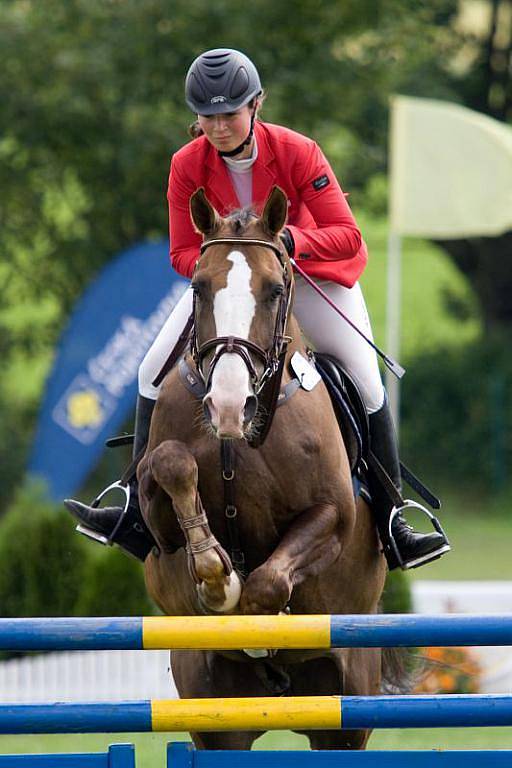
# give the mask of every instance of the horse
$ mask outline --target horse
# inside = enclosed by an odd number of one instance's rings
[[[150,595],[166,615],[253,614],[377,613],[387,569],[369,507],[361,498],[355,499],[348,458],[328,392],[321,381],[308,390],[301,387],[279,407],[274,407],[293,376],[289,362],[297,352],[308,362],[308,353],[292,310],[294,278],[289,258],[279,236],[286,222],[287,202],[283,191],[274,186],[259,217],[242,209],[223,219],[200,188],[190,198],[190,215],[204,241],[192,280],[194,307],[191,351],[184,359],[187,368],[177,364],[166,376],[153,415],[147,450],[137,469],[142,513],[158,545],[145,562],[145,580]],[[181,698],[287,695],[373,695],[381,691],[382,650],[353,648],[311,651],[281,650],[256,659],[244,652],[181,651],[172,653],[171,668]],[[305,730],[312,749],[364,749],[370,732],[362,730]],[[261,732],[191,733],[198,749],[249,749]],[[245,576],[233,565],[234,553],[228,554],[230,517],[236,517],[245,556]],[[190,375],[204,385],[200,399],[185,383]],[[222,459],[220,445],[228,454]]]

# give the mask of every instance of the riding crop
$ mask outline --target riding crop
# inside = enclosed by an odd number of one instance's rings
[[[333,310],[343,318],[377,353],[383,360],[388,369],[399,379],[403,377],[406,371],[399,363],[395,361],[386,354],[352,322],[334,302],[327,295],[304,271],[292,257],[290,259],[291,264],[301,276],[305,279],[307,283],[317,291]]]

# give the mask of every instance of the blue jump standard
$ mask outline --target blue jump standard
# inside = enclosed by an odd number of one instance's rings
[[[110,746],[106,753],[38,754],[28,754],[0,755],[0,768],[135,768],[135,747],[130,744],[116,744]]]
[[[328,697],[339,706],[341,727],[345,729],[390,728],[419,728],[505,726],[512,726],[512,695],[473,695],[422,696]],[[154,730],[152,719],[152,700],[130,702],[64,703],[28,705],[0,704],[0,734],[40,733],[71,733],[144,732]],[[168,708],[169,717],[166,727],[158,730],[191,730],[180,726],[182,707],[187,705],[185,700],[175,700],[164,703]],[[233,730],[225,720],[222,726],[206,728],[210,730]],[[251,716],[248,712],[246,728],[251,731]],[[218,712],[222,712],[222,700],[218,699]],[[267,729],[275,728],[269,718]]]
[[[182,742],[168,743],[167,752],[167,768],[228,768],[232,766],[239,768],[509,768],[512,764],[512,752],[505,750],[482,750],[470,751],[466,750],[382,751],[344,751],[335,750],[329,751],[253,751],[223,750],[207,751],[195,750],[192,745]]]
[[[397,615],[345,615],[335,616],[319,615],[307,617],[312,630],[301,633],[301,648],[464,646],[512,646],[512,615],[446,615],[432,616],[407,614]],[[152,623],[157,617],[139,618],[58,618],[0,619],[0,650],[75,650],[167,648],[183,648],[183,633],[176,632],[173,640],[173,628],[183,624],[183,617],[158,617],[161,626],[155,630]],[[216,629],[217,617],[208,617],[208,625],[197,624],[198,617],[187,617],[187,627],[191,638],[195,631],[195,648],[212,647],[218,636],[230,637],[230,631]],[[306,617],[275,616],[273,623],[272,645],[256,647],[289,647],[276,645],[276,631],[293,630],[294,620]],[[237,645],[235,640],[232,647],[251,647],[250,638],[264,640],[266,631],[254,629],[248,631],[243,644]],[[244,628],[244,617],[223,617],[231,622],[234,629]],[[209,645],[201,646],[204,641],[209,635]],[[162,634],[162,622],[166,628]]]

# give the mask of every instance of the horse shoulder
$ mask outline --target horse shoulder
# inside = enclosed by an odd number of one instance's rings
[[[275,435],[278,441],[286,446],[285,454],[298,459],[319,461],[324,467],[332,467],[342,465],[346,456],[345,450],[340,431],[328,393],[323,384],[319,383],[312,391],[300,390],[282,407],[277,410],[276,414]]]

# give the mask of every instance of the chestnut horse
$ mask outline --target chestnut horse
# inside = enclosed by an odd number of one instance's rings
[[[292,311],[293,283],[292,268],[278,235],[286,222],[287,201],[283,192],[274,186],[260,218],[244,210],[222,219],[199,189],[191,198],[191,219],[205,239],[193,277],[194,305],[193,355],[186,358],[189,368],[206,383],[200,400],[184,385],[183,372],[176,365],[166,378],[154,412],[147,451],[138,468],[142,512],[160,548],[146,559],[145,574],[149,593],[167,616],[215,613],[273,614],[288,610],[297,614],[320,613],[376,613],[387,571],[370,511],[362,499],[355,501],[347,455],[327,390],[321,381],[309,391],[300,388],[275,413],[269,434],[258,449],[253,448],[268,416],[257,397],[281,372],[283,388],[292,377],[288,363],[295,352],[308,356]],[[172,672],[182,698],[284,695],[371,695],[380,692],[382,669],[381,649],[344,649],[313,651],[279,651],[264,658],[253,658],[245,652],[172,652]],[[228,554],[225,487],[232,475],[220,461],[220,441],[230,446],[237,465],[234,486],[240,540],[246,556],[246,579],[239,577]],[[370,732],[315,730],[306,732],[313,749],[364,748]],[[260,732],[192,733],[195,744],[200,748],[249,749]]]

